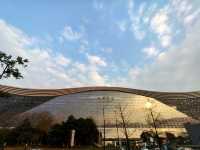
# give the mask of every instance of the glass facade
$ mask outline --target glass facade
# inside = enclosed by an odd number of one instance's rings
[[[146,130],[154,130],[152,123],[152,119],[150,115],[150,110],[152,113],[156,120],[156,124],[161,135],[166,132],[170,132],[177,136],[180,135],[184,136],[187,133],[184,127],[184,123],[189,122],[195,121],[189,117],[185,114],[179,111],[175,107],[171,107],[155,99],[139,95],[129,93],[113,91],[92,91],[88,92],[84,92],[72,94],[61,96],[54,98],[47,102],[27,112],[37,112],[48,111],[52,113],[57,119],[57,121],[62,121],[67,119],[70,114],[78,118],[81,117],[90,117],[94,119],[103,135],[103,130],[104,120],[105,118],[106,134],[106,138],[110,139],[119,137],[124,139],[124,135],[122,125],[122,120],[121,113],[124,117],[127,128],[128,133],[130,138],[139,138],[142,132]],[[151,110],[146,108],[146,104],[150,102],[152,105]],[[118,128],[119,134],[117,134],[116,128]],[[104,109],[104,115],[102,114]]]
[[[152,107],[151,109],[154,115],[157,119],[163,126],[165,124],[172,127],[176,127],[176,121],[181,121],[187,120],[188,116],[185,114],[179,111],[174,108],[160,102],[152,98],[147,97],[134,94],[127,93],[114,91],[92,91],[88,92],[84,92],[57,97],[31,110],[31,112],[45,111],[49,111],[57,117],[57,118],[62,120],[67,118],[69,115],[73,115],[76,117],[90,117],[94,119],[99,126],[103,126],[103,108],[105,113],[104,117],[106,121],[106,126],[110,127],[115,126],[117,120],[121,120],[120,111],[120,106],[124,115],[128,126],[133,127],[146,127],[150,124],[148,122],[150,111],[144,106],[148,102],[152,102]],[[180,122],[177,127],[181,125]]]

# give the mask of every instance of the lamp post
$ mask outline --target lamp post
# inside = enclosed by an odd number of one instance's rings
[[[126,140],[126,150],[131,150],[130,145],[129,137],[127,132],[127,128],[124,115],[120,104],[119,107],[120,114],[122,121],[122,125],[123,127]]]
[[[117,112],[115,111],[114,110],[115,114],[115,119],[117,120],[115,120],[117,132],[118,145],[119,147],[120,145],[120,141],[119,134],[118,123],[117,116]]]
[[[112,97],[99,97],[97,98],[100,102],[101,103],[103,104],[102,110],[103,120],[103,136],[104,134],[103,139],[104,139],[103,144],[104,150],[106,149],[105,146],[105,140],[106,136],[105,133],[106,135],[105,126],[106,122],[105,117],[105,104],[113,101],[115,99]]]
[[[104,139],[103,137],[104,141],[103,140],[104,143],[104,150],[105,150],[105,136],[106,138],[105,133],[105,112],[104,103],[103,105],[103,109],[102,107],[103,111],[102,110],[103,114],[103,127]]]
[[[156,124],[152,109],[152,103],[149,101],[147,101],[145,105],[146,109],[148,109],[150,113],[153,123],[153,124],[155,131],[158,144],[158,145],[161,150],[161,146],[158,133]]]

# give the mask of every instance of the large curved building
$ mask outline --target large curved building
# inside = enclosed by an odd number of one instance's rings
[[[107,138],[113,138],[117,135],[115,130],[116,122],[121,122],[120,113],[120,109],[122,109],[130,135],[138,136],[141,132],[152,128],[149,118],[149,110],[145,108],[145,103],[151,102],[153,114],[157,119],[157,125],[161,133],[167,131],[178,135],[186,133],[184,126],[185,123],[194,123],[199,122],[200,117],[200,91],[192,92],[161,92],[141,90],[117,87],[86,87],[62,89],[25,89],[0,85],[0,91],[1,95],[0,100],[0,126],[14,126],[14,122],[16,117],[28,112],[38,112],[47,111],[57,117],[65,119],[70,115],[74,115],[76,117],[93,117],[100,129],[103,125],[103,118],[102,111],[104,108],[105,114]],[[119,123],[119,128],[121,128],[121,124]]]

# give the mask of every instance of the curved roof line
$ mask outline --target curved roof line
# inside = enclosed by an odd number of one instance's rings
[[[70,94],[85,92],[94,91],[117,91],[122,92],[135,94],[149,97],[161,99],[172,98],[170,99],[175,99],[195,98],[200,97],[200,91],[190,92],[166,92],[152,91],[135,89],[119,87],[109,87],[105,86],[87,87],[68,88],[62,89],[33,89],[23,88],[8,86],[0,85],[0,92],[6,93],[23,96],[60,96]]]

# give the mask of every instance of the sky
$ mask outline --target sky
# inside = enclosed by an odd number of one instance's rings
[[[67,88],[85,86],[116,86],[150,90],[167,91],[192,91],[200,90],[199,70],[200,58],[199,60],[200,52],[200,0],[90,0],[10,0],[2,0],[0,3],[0,50],[15,57],[22,56],[30,61],[27,68],[20,68],[24,78],[20,80],[16,80],[12,78],[0,80],[0,84],[15,86],[26,88]]]

